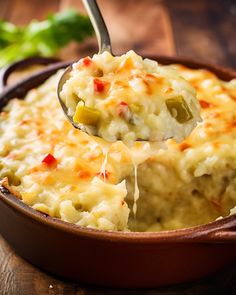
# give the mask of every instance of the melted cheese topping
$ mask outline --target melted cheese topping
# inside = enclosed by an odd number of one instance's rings
[[[154,141],[161,141],[172,137],[179,141],[183,140],[192,130],[200,119],[199,113],[200,107],[196,97],[196,90],[172,68],[165,66],[161,66],[155,61],[144,59],[144,60],[133,51],[130,51],[122,56],[113,57],[110,53],[106,52],[100,55],[96,54],[91,58],[87,57],[74,64],[69,78],[63,86],[61,93],[62,98],[68,108],[68,113],[81,128],[90,134],[98,135],[108,141],[115,142],[118,138],[129,143],[140,139]]]
[[[56,86],[61,73],[57,74],[40,87],[30,91],[24,100],[13,99],[0,114],[0,153],[1,177],[8,177],[11,189],[27,204],[40,211],[63,220],[87,227],[91,227],[106,230],[128,230],[153,231],[186,227],[208,222],[230,213],[236,202],[236,79],[225,83],[206,70],[191,70],[181,66],[175,66],[178,70],[197,90],[199,100],[202,107],[201,114],[203,121],[180,145],[173,140],[167,140],[165,149],[150,143],[137,142],[130,150],[122,142],[108,143],[102,139],[90,136],[73,128],[66,120],[56,98]],[[136,210],[136,225],[129,208]],[[5,178],[4,185],[8,185]]]

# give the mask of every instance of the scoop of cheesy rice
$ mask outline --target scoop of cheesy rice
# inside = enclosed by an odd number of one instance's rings
[[[200,107],[196,97],[196,92],[194,88],[171,67],[161,66],[155,61],[148,59],[143,59],[133,51],[131,51],[121,56],[113,56],[107,52],[100,54],[95,54],[93,58],[87,57],[74,64],[69,78],[64,84],[60,95],[68,109],[68,114],[80,128],[90,134],[97,135],[108,141],[113,142],[120,139],[127,143],[139,140],[162,141],[168,138],[175,138],[178,142],[187,137],[200,119],[199,113]]]
[[[213,74],[205,70],[194,70],[179,66],[175,66],[182,76],[189,81],[197,91],[203,120],[181,144],[172,139],[166,140],[167,149],[161,149],[152,143],[136,142],[130,149],[120,141],[111,144],[100,138],[91,136],[72,127],[65,117],[56,97],[56,88],[61,72],[52,77],[41,86],[30,91],[24,100],[12,99],[0,114],[0,171],[1,183],[25,203],[46,214],[79,225],[103,230],[134,231],[159,231],[187,227],[210,222],[221,216],[227,215],[236,203],[236,80],[222,82]],[[135,223],[133,213],[134,197],[139,191]]]

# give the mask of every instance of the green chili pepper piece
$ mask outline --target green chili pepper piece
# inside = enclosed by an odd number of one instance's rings
[[[87,125],[91,125],[95,126],[96,125],[98,121],[100,116],[100,112],[95,108],[84,106],[78,106],[73,117],[73,121],[76,123],[79,123]]]
[[[193,118],[193,115],[188,106],[186,102],[183,97],[184,96],[177,96],[166,100],[166,105],[172,117],[173,117],[180,123],[184,123],[188,121]]]

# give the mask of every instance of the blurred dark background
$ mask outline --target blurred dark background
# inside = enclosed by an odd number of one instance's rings
[[[136,50],[139,54],[149,54],[172,55],[177,54],[236,68],[236,0],[137,0],[97,0],[100,6],[108,26],[111,36],[115,53],[120,53],[132,49]],[[45,18],[49,13],[66,9],[70,6],[84,11],[80,0],[0,0],[0,18],[6,19],[16,24],[22,25],[26,24],[33,18],[41,20]],[[72,44],[60,53],[61,58],[73,58],[96,51],[96,42],[95,38],[91,38],[79,46]]]

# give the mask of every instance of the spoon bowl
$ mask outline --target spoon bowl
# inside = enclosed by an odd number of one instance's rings
[[[68,79],[69,79],[72,68],[72,65],[69,65],[65,70],[58,83],[57,90],[57,96],[62,109],[65,115],[70,122],[75,128],[80,129],[80,128],[73,120],[72,115],[71,117],[68,113],[68,109],[64,102],[61,98],[60,94],[63,88],[63,86]]]
[[[64,113],[72,126],[88,134],[100,137],[110,142],[121,140],[131,145],[136,141],[141,141],[158,142],[173,138],[180,142],[185,138],[201,119],[199,114],[200,107],[193,89],[190,91],[188,85],[182,90],[184,83],[180,82],[181,88],[177,89],[171,83],[172,74],[163,75],[162,79],[168,82],[159,82],[160,77],[152,76],[153,70],[158,68],[156,62],[151,66],[143,60],[143,68],[140,66],[140,77],[136,79],[132,74],[129,78],[135,80],[133,84],[129,84],[134,97],[142,97],[141,105],[136,106],[133,100],[128,101],[120,101],[121,97],[128,96],[124,85],[120,88],[125,91],[117,97],[113,97],[113,107],[116,103],[116,108],[109,113],[107,105],[104,104],[100,110],[90,104],[82,103],[83,98],[89,98],[87,93],[81,94],[75,93],[76,99],[71,106],[72,97],[67,97],[67,87],[74,79],[67,82],[75,73],[73,66],[69,66],[65,71],[59,81],[57,92],[57,96]],[[121,71],[132,70],[134,65],[139,64],[140,56],[130,50],[127,54],[120,57],[116,57],[112,54],[110,38],[107,28],[98,6],[96,0],[82,0],[95,30],[99,46],[98,56],[102,57],[101,64],[106,65],[105,56],[110,56],[108,60],[114,59],[119,60],[120,63],[116,73],[121,81],[124,78],[119,75]],[[157,88],[162,95],[160,100],[156,102],[155,108],[150,114],[147,110],[153,109],[145,102],[145,97],[152,98]],[[95,96],[102,93],[109,81],[103,81],[93,78]],[[90,82],[90,72],[89,79],[84,83],[88,86]],[[117,131],[111,130],[114,123]],[[99,131],[95,126],[98,122]],[[99,120],[102,115],[105,120]],[[167,96],[166,92],[168,89],[170,93]],[[127,55],[127,60],[122,59]],[[110,114],[111,120],[107,120]],[[71,87],[80,88],[75,85]],[[144,68],[145,75],[142,73]],[[147,78],[148,75],[153,78]],[[174,88],[167,86],[172,85]],[[112,115],[116,114],[117,118]],[[185,93],[184,97],[181,93]],[[137,107],[132,109],[132,106]],[[162,120],[167,122],[160,122]],[[74,111],[75,102],[76,106]]]

